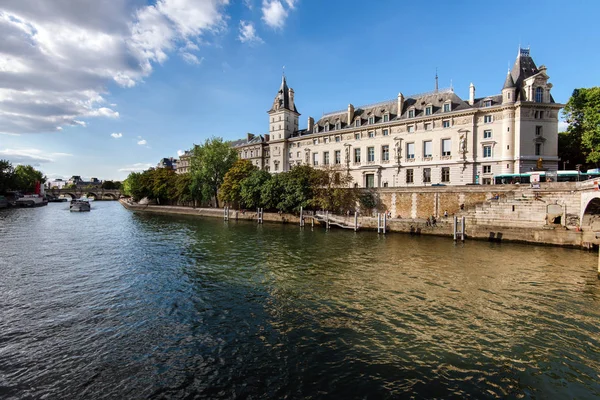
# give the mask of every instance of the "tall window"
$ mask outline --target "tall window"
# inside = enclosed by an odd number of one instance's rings
[[[370,162],[374,162],[375,160],[375,154],[374,147],[369,147],[367,148],[368,154],[368,161]]]
[[[389,116],[388,114],[384,114],[383,117],[383,122],[388,122],[389,120]]]
[[[361,124],[360,119],[357,119],[355,122],[355,127],[360,127]]]
[[[486,139],[490,139],[492,136],[492,131],[490,130],[484,130],[483,134],[483,138]]]
[[[389,130],[387,129],[383,129],[382,133],[384,137],[385,136],[388,136],[389,134]]]
[[[443,107],[443,111],[445,112],[449,112],[451,108],[450,109],[451,105],[450,103],[445,103]]]
[[[492,116],[490,115],[485,115],[484,118],[484,123],[491,123],[492,121]]]
[[[491,165],[484,165],[483,168],[483,172],[484,174],[491,173]]]
[[[432,108],[431,106],[427,106],[425,109],[425,115],[427,115],[427,116],[432,114]]]
[[[336,122],[335,127],[336,131],[337,130],[341,129],[341,126],[340,122]]]
[[[374,124],[375,118],[372,116],[371,115],[368,119],[368,123],[370,124]]]
[[[484,146],[483,149],[483,156],[484,158],[488,158],[492,157],[492,146]]]
[[[361,153],[360,148],[355,148],[354,151],[354,162],[356,163],[360,163],[361,161]]]
[[[540,156],[542,152],[541,150],[542,146],[542,144],[540,143],[536,143],[535,146],[535,154],[536,156]]]
[[[414,173],[413,169],[407,169],[406,172],[406,183],[413,183],[414,181]]]
[[[341,152],[340,150],[336,150],[334,154],[335,158],[335,164],[341,164]]]
[[[536,126],[535,129],[535,135],[537,136],[541,136],[542,134],[542,126]]]
[[[446,183],[449,182],[450,182],[450,168],[448,167],[442,167],[441,172],[441,181]]]
[[[325,165],[329,165],[329,152],[324,152],[323,157],[323,164]]]
[[[432,141],[424,141],[423,146],[423,157],[432,157]]]
[[[415,113],[414,109],[412,109],[408,111],[408,118],[414,118],[415,114]]]
[[[535,91],[535,102],[539,102],[539,103],[543,102],[543,88],[539,87],[537,87]]]
[[[325,123],[324,127],[324,131],[327,132],[329,131],[329,123],[327,123],[329,122]]]
[[[450,156],[451,154],[451,139],[442,139],[442,155],[445,156]]]
[[[313,153],[313,165],[316,166],[319,164],[318,157],[318,153]]]
[[[360,133],[356,133],[355,136],[355,140],[359,140],[360,138]]]
[[[406,158],[409,159],[414,159],[415,157],[415,144],[413,143],[407,143],[406,146]]]
[[[431,181],[431,168],[424,168],[423,171],[423,182],[426,183],[430,183]]]
[[[382,147],[382,155],[381,157],[382,161],[389,161],[389,145],[385,145],[383,146]]]

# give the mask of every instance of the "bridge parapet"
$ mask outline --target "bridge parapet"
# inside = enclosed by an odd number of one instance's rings
[[[121,195],[121,191],[117,189],[110,189],[92,188],[88,189],[84,188],[78,188],[66,189],[50,189],[46,190],[47,194],[58,197],[59,196],[81,197],[84,196],[93,197],[97,200],[118,200]]]

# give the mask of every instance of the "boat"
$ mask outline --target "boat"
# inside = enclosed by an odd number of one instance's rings
[[[32,194],[28,195],[24,195],[16,200],[16,207],[36,207],[45,206],[48,204],[48,200],[44,197],[38,194]]]
[[[71,201],[69,210],[72,212],[80,212],[91,211],[91,207],[90,203],[87,199],[81,198],[79,199],[75,199]]]

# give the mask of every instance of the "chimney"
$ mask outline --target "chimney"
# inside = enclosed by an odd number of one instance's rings
[[[348,112],[348,119],[347,123],[349,127],[350,125],[351,127],[353,119],[354,115],[354,106],[351,104],[349,104],[347,114]]]
[[[250,142],[255,136],[255,135],[251,133],[247,133],[247,142]]]
[[[397,109],[398,107],[397,115],[400,116],[402,115],[403,111],[404,97],[402,93],[401,92],[398,94],[397,103]]]
[[[266,134],[264,135],[265,139],[265,142],[268,142],[270,139],[270,134]]]
[[[289,103],[289,109],[292,111],[294,111],[294,91],[291,87],[288,91]]]
[[[311,132],[312,132],[314,125],[314,119],[312,117],[308,117],[308,125],[307,130]]]
[[[470,105],[474,105],[475,97],[475,87],[473,83],[471,83],[469,89],[469,103]]]

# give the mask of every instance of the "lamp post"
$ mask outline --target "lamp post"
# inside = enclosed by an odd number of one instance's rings
[[[347,173],[349,176],[350,162],[350,150],[352,145],[349,143],[347,143],[343,146],[345,146],[345,160],[347,169]]]

